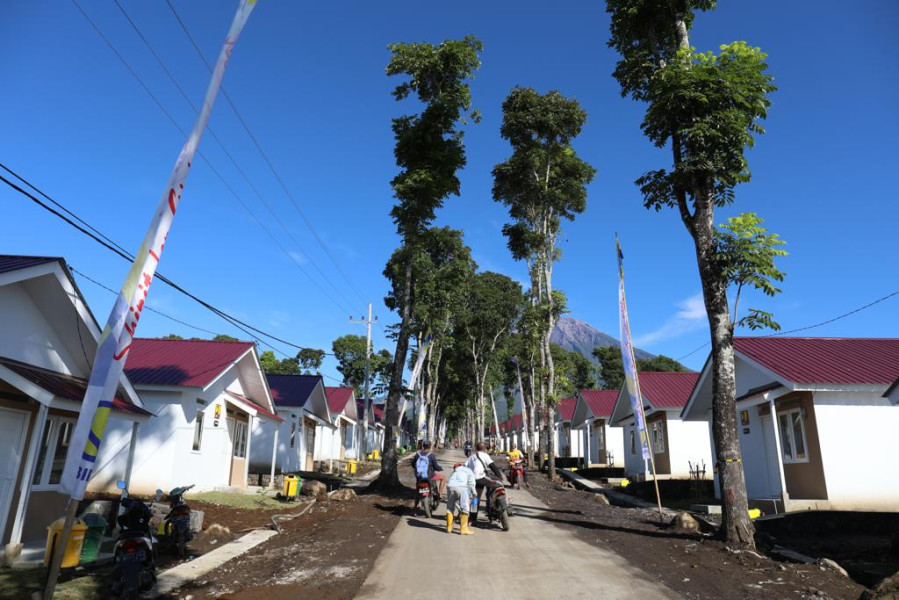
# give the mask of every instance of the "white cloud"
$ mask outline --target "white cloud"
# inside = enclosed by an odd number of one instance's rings
[[[300,253],[293,251],[288,251],[289,256],[299,265],[303,265],[308,263],[306,256]]]
[[[697,293],[677,303],[678,311],[666,320],[664,324],[656,330],[643,334],[634,337],[634,344],[638,346],[649,345],[659,341],[671,339],[702,328],[707,325],[706,311],[701,293]]]

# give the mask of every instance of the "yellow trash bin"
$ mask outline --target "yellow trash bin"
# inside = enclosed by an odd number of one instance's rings
[[[74,567],[79,564],[82,547],[85,538],[85,534],[88,528],[81,519],[77,519],[73,525],[71,533],[65,547],[61,567],[66,568]],[[44,566],[49,566],[51,560],[56,549],[59,545],[59,538],[61,538],[65,520],[61,518],[54,522],[49,526],[44,559]]]
[[[286,475],[284,479],[282,494],[284,498],[291,499],[296,498],[298,492],[299,478],[295,475]]]
[[[376,449],[374,449],[371,454],[373,459],[371,460],[376,461],[380,460],[380,450]]]
[[[347,470],[350,475],[355,475],[355,474],[357,470],[357,461],[353,460],[348,460],[347,463]]]

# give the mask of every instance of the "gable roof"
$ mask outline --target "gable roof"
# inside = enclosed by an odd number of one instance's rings
[[[290,407],[303,408],[307,403],[315,389],[322,381],[322,377],[315,375],[292,375],[266,374],[275,404],[279,407]]]
[[[324,386],[329,408],[332,413],[339,413],[343,411],[354,395],[354,389],[351,387],[338,387]]]
[[[640,372],[639,373],[640,392],[654,408],[666,409],[671,408],[683,408],[687,402],[699,377],[700,373],[664,372]]]
[[[734,342],[735,351],[790,382],[801,384],[889,385],[899,377],[899,338],[800,338],[778,337],[735,337]]]
[[[32,256],[10,255],[0,255],[0,273],[5,273],[23,269],[38,265],[45,264],[51,262],[58,262],[63,263],[63,259],[59,257],[44,257]]]
[[[38,387],[57,397],[79,403],[83,401],[87,388],[87,380],[82,378],[53,371],[24,363],[10,358],[0,357],[0,365],[4,366]],[[123,413],[141,416],[154,416],[149,412],[136,406],[130,401],[127,393],[120,386],[113,400],[114,409]]]
[[[150,385],[204,388],[216,379],[219,375],[253,347],[252,342],[236,342],[201,340],[169,340],[146,338],[135,338],[128,354],[125,371],[129,379],[136,385]]]
[[[610,417],[614,408],[618,394],[618,390],[601,390],[586,389],[578,391],[581,396],[594,416],[605,417]]]
[[[577,400],[577,398],[565,398],[560,401],[558,407],[558,419],[564,422],[571,421]]]

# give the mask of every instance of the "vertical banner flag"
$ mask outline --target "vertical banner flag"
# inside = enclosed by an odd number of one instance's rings
[[[650,460],[650,453],[641,393],[629,325],[625,295],[623,267],[623,256],[618,239],[616,234],[616,245],[618,261],[619,281],[620,336],[620,343],[625,380],[625,384],[633,409],[637,433],[639,437],[642,450],[642,456],[644,460]]]
[[[127,357],[152,282],[198,145],[208,120],[234,46],[257,0],[241,0],[212,74],[200,113],[173,169],[141,246],[129,271],[101,335],[80,414],[72,436],[61,482],[62,491],[75,500],[82,500],[87,483],[92,474]]]
[[[423,367],[424,362],[427,355],[427,351],[432,339],[432,335],[429,333],[424,342],[419,346],[418,351],[417,358],[412,370],[409,382],[413,389],[417,388],[417,384],[419,376]],[[407,404],[408,397],[404,393],[404,399],[402,409],[399,414],[397,426],[399,426],[402,421],[402,417],[405,412]]]

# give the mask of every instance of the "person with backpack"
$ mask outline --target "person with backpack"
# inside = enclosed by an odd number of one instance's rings
[[[456,463],[447,483],[449,490],[446,503],[447,508],[446,517],[446,530],[448,534],[452,533],[454,516],[454,512],[458,507],[460,522],[460,535],[472,535],[473,533],[468,526],[470,500],[476,490],[476,483],[474,473],[461,463]]]
[[[478,442],[476,446],[476,452],[473,453],[466,464],[467,467],[473,471],[476,479],[476,497],[480,499],[483,488],[487,488],[486,501],[489,504],[491,491],[501,486],[503,478],[502,473],[490,456],[486,451],[486,444],[483,442]],[[477,521],[478,508],[481,506],[479,500],[474,512],[470,517],[470,522],[474,525]],[[496,480],[490,478],[487,474],[488,467],[496,477]]]
[[[431,451],[432,445],[430,441],[425,441],[422,445],[422,450],[416,453],[416,456],[412,459],[412,464],[415,470],[416,480],[423,480],[438,482],[439,495],[443,496],[445,491],[446,481],[445,477],[442,472],[442,468],[438,463],[435,456]]]

